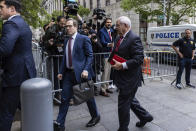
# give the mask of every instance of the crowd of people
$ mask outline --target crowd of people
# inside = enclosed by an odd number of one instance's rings
[[[73,86],[79,83],[84,79],[88,80],[92,79],[96,82],[95,74],[101,74],[101,81],[108,81],[112,79],[114,84],[118,89],[118,107],[119,127],[118,131],[128,131],[128,128],[130,120],[130,109],[132,110],[139,120],[136,124],[136,127],[144,127],[146,123],[153,121],[153,116],[141,106],[135,95],[142,82],[142,66],[144,55],[143,46],[140,37],[133,32],[131,26],[131,21],[128,17],[124,16],[119,17],[115,22],[115,28],[112,27],[112,18],[105,18],[100,27],[95,24],[83,22],[80,16],[77,14],[77,20],[71,18],[67,18],[63,16],[58,16],[57,21],[53,20],[43,27],[46,34],[42,38],[40,45],[45,53],[50,56],[53,55],[61,55],[60,63],[58,63],[59,59],[53,58],[53,62],[47,64],[48,68],[53,67],[54,89],[62,88],[61,94],[54,95],[62,102],[59,106],[59,112],[57,118],[54,122],[54,131],[64,131],[66,127],[65,126],[66,117],[69,107],[72,103],[73,95]],[[0,131],[10,131],[15,112],[17,108],[20,108],[20,87],[22,82],[28,79],[36,77],[36,71],[32,53],[32,33],[28,25],[20,15],[21,4],[19,0],[0,0],[0,16],[4,21],[0,43],[0,56],[6,58],[2,66],[3,71],[2,76],[0,102]],[[190,65],[191,61],[194,57],[195,43],[190,37],[190,30],[186,29],[186,37],[173,43],[173,49],[177,52],[181,59],[181,65],[178,73],[176,86],[180,89],[181,75],[185,66],[187,71],[186,76],[186,84],[191,87],[196,88],[190,84]],[[86,125],[86,127],[91,127],[96,125],[100,121],[101,116],[97,108],[96,102],[94,97],[86,101],[91,117],[92,117]],[[99,94],[105,97],[110,97],[109,93],[114,93],[109,87],[109,82],[108,82],[102,84],[98,93],[98,87],[95,87],[95,95]],[[110,54],[105,54],[98,58],[92,56],[95,53],[102,53],[104,52],[110,52]],[[179,51],[175,46],[180,46]]]

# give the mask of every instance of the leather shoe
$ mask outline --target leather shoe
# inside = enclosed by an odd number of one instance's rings
[[[111,94],[114,92],[108,89],[106,89],[107,94],[108,93],[112,93]]]
[[[100,95],[107,97],[111,96],[107,93],[103,91],[100,91]]]
[[[96,125],[100,120],[100,114],[99,116],[92,118],[86,125],[86,127],[91,127]]]
[[[60,127],[60,123],[59,123],[55,121],[54,121],[53,125],[54,129],[54,131],[65,131],[65,128],[64,127]]]
[[[145,120],[140,121],[136,123],[136,127],[140,127],[138,128],[144,127],[147,122],[151,122],[153,119],[153,117],[151,116]]]

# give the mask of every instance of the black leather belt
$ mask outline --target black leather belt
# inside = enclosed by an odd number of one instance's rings
[[[75,71],[72,69],[67,68],[66,71],[73,72]]]

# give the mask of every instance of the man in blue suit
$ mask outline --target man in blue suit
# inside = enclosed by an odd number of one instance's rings
[[[111,29],[112,19],[110,18],[106,18],[105,21],[105,26],[101,29],[100,29],[99,33],[100,41],[102,44],[103,48],[103,52],[110,52],[113,46],[113,39],[112,37],[113,31],[112,27]],[[109,55],[105,55],[104,58],[104,69],[101,80],[103,81],[107,81],[110,80],[111,67],[109,63],[107,62],[108,60]],[[106,84],[102,84],[101,87],[100,95],[108,97],[110,95],[107,93],[111,93],[113,92],[108,89],[109,84],[107,82]]]
[[[71,99],[73,96],[73,91],[72,87],[78,83],[80,83],[82,78],[87,79],[91,79],[94,74],[93,73],[92,65],[93,59],[93,54],[90,39],[86,36],[77,33],[77,25],[78,27],[77,21],[71,18],[68,18],[66,22],[66,26],[67,34],[71,36],[67,39],[65,39],[64,45],[65,51],[63,59],[60,70],[60,74],[58,74],[58,78],[63,80],[63,89],[61,95],[61,104],[59,108],[59,113],[57,119],[54,124],[54,127],[55,131],[64,131],[65,129],[64,125],[65,123],[65,119],[68,111],[70,98]],[[89,109],[90,114],[92,118],[87,124],[86,126],[89,127],[96,125],[100,120],[100,116],[98,113],[95,101],[95,99],[93,98],[86,102]]]
[[[19,13],[20,11],[21,5],[19,0],[0,0],[0,17],[4,20],[6,20],[3,25],[2,31],[2,35],[0,41],[0,56],[4,56],[5,60],[2,66],[4,72],[2,76],[2,95],[0,98],[0,131],[10,131],[14,115],[18,106],[19,106],[20,98],[20,86],[22,82],[30,78],[36,77],[36,71],[32,53],[32,33],[28,25],[20,15]]]

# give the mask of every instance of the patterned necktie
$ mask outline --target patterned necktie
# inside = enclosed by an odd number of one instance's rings
[[[68,44],[68,54],[69,68],[73,67],[72,66],[72,53],[71,49],[72,45],[72,37],[70,37]]]
[[[118,51],[118,49],[120,45],[123,38],[123,36],[121,36],[116,45],[115,51]]]
[[[112,40],[111,32],[109,31],[108,31],[111,42]]]

